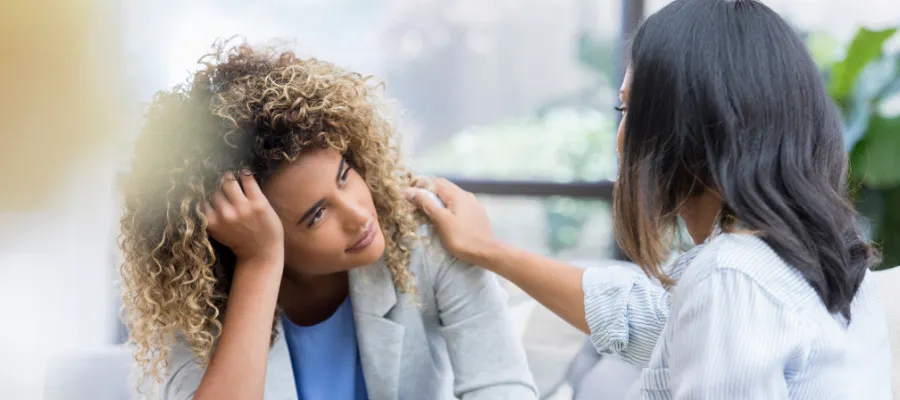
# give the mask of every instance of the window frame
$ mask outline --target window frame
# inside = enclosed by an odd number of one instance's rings
[[[613,194],[614,182],[607,180],[584,182],[558,182],[534,180],[503,180],[481,179],[468,179],[448,177],[448,179],[467,191],[477,194],[498,196],[521,197],[536,197],[543,198],[553,196],[560,196],[585,199],[598,199],[611,203]],[[621,26],[617,40],[616,74],[619,82],[624,77],[627,43],[637,27],[644,18],[645,0],[621,0]],[[627,260],[627,256],[614,242],[614,258],[620,260]],[[621,115],[617,115],[617,124],[621,119]],[[616,97],[615,102],[620,101]]]

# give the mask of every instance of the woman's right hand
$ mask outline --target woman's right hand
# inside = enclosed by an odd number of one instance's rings
[[[207,230],[214,239],[230,248],[237,258],[236,266],[228,295],[221,334],[217,340],[215,349],[193,398],[197,400],[263,398],[273,315],[275,311],[284,264],[284,235],[282,223],[253,176],[242,171],[240,185],[232,172],[222,177],[221,187],[212,194],[210,200],[204,204],[203,211],[208,223]]]
[[[222,179],[220,188],[211,195],[211,199],[205,203],[202,211],[207,220],[207,230],[214,239],[227,246],[233,251],[239,262],[258,261],[268,260],[280,266],[284,258],[283,226],[278,216],[260,188],[252,174],[245,172],[241,174],[239,185],[233,173],[227,172]]]

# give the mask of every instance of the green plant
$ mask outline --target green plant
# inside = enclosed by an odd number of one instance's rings
[[[864,220],[862,222],[873,240],[882,249],[884,262],[877,269],[884,269],[900,265],[900,110],[892,109],[891,103],[900,100],[900,51],[885,52],[885,43],[897,34],[897,29],[871,30],[863,28],[857,32],[841,57],[833,58],[824,53],[822,44],[831,41],[821,35],[811,37],[809,41],[812,52],[822,66],[830,94],[841,110],[844,123],[846,147],[849,153],[851,180],[851,195]]]
[[[614,165],[613,160],[612,140],[608,124],[603,124],[607,126],[586,127],[576,132],[571,132],[576,135],[564,144],[560,150],[560,158],[566,161],[563,167],[571,173],[575,181],[595,181],[603,178],[598,172],[597,164],[601,159],[608,168]],[[599,206],[596,200],[577,199],[553,196],[548,198],[543,201],[545,220],[548,226],[546,240],[549,251],[553,254],[558,254],[577,245],[585,224],[591,215],[596,214]]]
[[[547,227],[547,246],[552,254],[557,254],[576,245],[588,217],[597,212],[598,205],[596,201],[575,199],[562,197],[551,197],[544,200],[544,210]],[[615,74],[615,63],[609,61],[614,59],[615,50],[614,41],[594,36],[587,32],[580,32],[577,41],[577,58],[580,64],[595,74],[595,81],[589,84],[582,90],[547,104],[537,111],[540,116],[559,104],[574,100],[586,103],[590,95],[599,92],[611,82],[618,83],[613,81]],[[614,129],[585,130],[580,140],[573,145],[564,146],[562,153],[567,168],[573,172],[577,180],[588,181],[596,181],[604,178],[593,173],[590,167],[597,159],[612,160],[613,155],[608,149]]]

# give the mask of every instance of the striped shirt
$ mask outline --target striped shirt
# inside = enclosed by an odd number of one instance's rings
[[[843,318],[829,313],[814,290],[797,270],[787,264],[759,238],[743,234],[719,234],[679,258],[666,272],[679,283],[667,290],[652,282],[640,272],[616,267],[587,269],[583,277],[586,319],[591,331],[591,340],[598,351],[617,355],[629,362],[643,367],[640,383],[641,398],[651,399],[891,399],[891,365],[885,314],[877,298],[871,273],[867,274],[851,306],[852,322],[848,325]]]

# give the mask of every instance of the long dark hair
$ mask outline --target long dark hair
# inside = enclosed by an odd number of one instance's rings
[[[737,226],[755,232],[784,260],[798,270],[813,287],[829,311],[850,318],[850,304],[866,272],[877,259],[877,253],[862,239],[856,223],[856,214],[847,198],[847,163],[839,115],[803,42],[783,19],[765,5],[753,0],[677,0],[648,18],[637,30],[630,48],[632,79],[614,208],[618,244],[649,274],[667,280],[660,268],[671,244],[670,238],[685,200],[710,190],[724,201],[719,223],[727,232]]]

